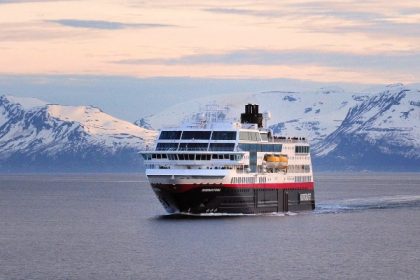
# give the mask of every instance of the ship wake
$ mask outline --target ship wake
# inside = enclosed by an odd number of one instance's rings
[[[315,213],[323,214],[334,213],[338,213],[358,211],[377,209],[386,209],[403,208],[420,207],[420,195],[396,195],[394,196],[387,196],[379,197],[363,198],[340,200],[329,201],[317,203]]]

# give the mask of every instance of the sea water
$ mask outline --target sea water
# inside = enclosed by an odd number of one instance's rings
[[[143,174],[38,175],[0,175],[0,279],[420,279],[420,174],[390,173],[386,174],[316,174],[316,210],[312,212],[259,215],[255,216],[216,216],[197,217],[174,215],[167,215],[154,195]]]

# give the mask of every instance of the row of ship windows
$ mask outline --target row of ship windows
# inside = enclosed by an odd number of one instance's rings
[[[210,159],[219,160],[235,160],[235,161],[243,159],[243,155],[237,154],[144,154],[142,155],[145,160],[158,159],[179,160],[192,160],[190,161],[199,160],[212,160]]]
[[[268,137],[267,134],[261,134],[258,132],[251,132],[241,131],[239,135],[239,140],[254,141],[261,141],[261,139],[264,141],[268,141]]]
[[[161,140],[180,140],[178,139],[187,140],[236,140],[237,132],[235,131],[161,131],[159,138]],[[268,133],[263,133],[248,131],[240,131],[239,136],[239,140],[250,141],[268,141]],[[305,140],[305,138],[297,138],[295,137],[291,140]],[[286,137],[276,137],[279,139],[286,139]],[[307,146],[301,146],[305,148]]]
[[[161,131],[159,138],[161,140],[177,140],[181,139],[186,140],[190,139],[199,140],[236,140],[237,133],[234,131]],[[241,131],[239,135],[239,140],[254,141],[268,141],[268,133],[263,133],[255,132]]]
[[[243,151],[256,152],[281,152],[282,150],[282,144],[250,144],[240,143],[239,145],[239,149]]]
[[[213,166],[199,167],[196,169],[201,170],[232,170],[234,169],[241,170],[242,167],[230,165],[227,165],[223,166]],[[148,169],[169,169],[172,168],[168,165],[147,164],[146,164],[145,163],[145,168]],[[188,169],[191,169],[191,166],[187,166]],[[207,178],[209,177],[205,177],[204,179]]]
[[[295,146],[295,153],[309,153],[309,146]]]
[[[311,169],[310,165],[289,165],[287,168],[290,173],[308,173],[312,170]]]
[[[202,140],[210,140],[208,139],[217,140],[236,140],[236,132],[234,131],[162,131],[160,134],[159,139],[162,140],[173,140],[184,139],[189,140],[187,139]]]
[[[231,179],[231,183],[256,183],[258,181],[258,183],[267,183],[267,178],[265,177],[259,177],[258,179],[254,177],[234,177]]]
[[[156,147],[157,152],[158,151],[174,151],[178,150],[183,151],[208,151],[206,150],[213,151],[233,151],[234,149],[234,143],[210,143],[210,145],[207,143],[158,143]]]
[[[234,177],[231,179],[231,183],[248,183],[253,184],[251,183],[256,183],[256,178],[254,177]],[[260,179],[262,179],[261,177]],[[264,179],[266,179],[265,177]]]
[[[312,176],[295,176],[295,182],[311,182],[312,180]]]
[[[156,151],[177,151],[175,150],[185,151],[233,151],[235,144],[233,143],[209,143],[211,144],[205,143],[158,143],[156,147]],[[258,152],[282,152],[282,144],[252,144],[240,143],[238,147],[241,151]],[[298,150],[301,151],[301,149]]]

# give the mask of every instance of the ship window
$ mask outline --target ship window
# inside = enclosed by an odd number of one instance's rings
[[[260,134],[262,141],[268,141],[268,134],[266,133],[262,133]]]
[[[196,160],[209,160],[211,159],[211,155],[209,154],[197,154],[196,156]]]
[[[188,160],[194,160],[194,154],[188,154]]]
[[[260,133],[258,132],[253,132],[241,131],[240,134],[240,140],[253,141],[260,141]]]
[[[158,151],[177,150],[178,146],[178,143],[158,143],[156,149]]]
[[[309,146],[295,146],[295,153],[309,153]]]
[[[231,161],[232,159],[232,161],[235,160],[235,155],[229,155]]]
[[[186,151],[206,151],[207,149],[207,143],[180,143],[179,150]]]
[[[240,149],[244,151],[250,151],[251,145],[249,144],[239,144],[239,149]]]
[[[212,157],[212,159],[218,159],[218,155],[217,154],[213,154]]]
[[[242,160],[243,156],[244,155],[235,155],[235,160]]]
[[[236,140],[236,132],[232,131],[213,131],[211,139],[214,140]]]
[[[229,155],[228,154],[224,154],[224,159],[229,159]]]
[[[239,143],[239,148],[244,151],[257,152],[281,152],[282,148],[282,145],[280,144],[247,144],[241,143],[240,145]]]
[[[205,140],[209,140],[210,138],[211,131],[184,131],[182,134],[182,139],[188,139]]]
[[[234,149],[234,143],[212,143],[211,142],[209,151],[233,151]]]
[[[169,140],[180,139],[181,135],[181,131],[162,131],[159,137],[159,139],[165,140]]]

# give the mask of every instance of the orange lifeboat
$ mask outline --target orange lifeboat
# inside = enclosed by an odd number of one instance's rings
[[[287,155],[286,155],[267,154],[264,157],[264,161],[266,161],[266,166],[269,168],[278,168],[283,169],[287,168],[288,164],[288,159]]]

